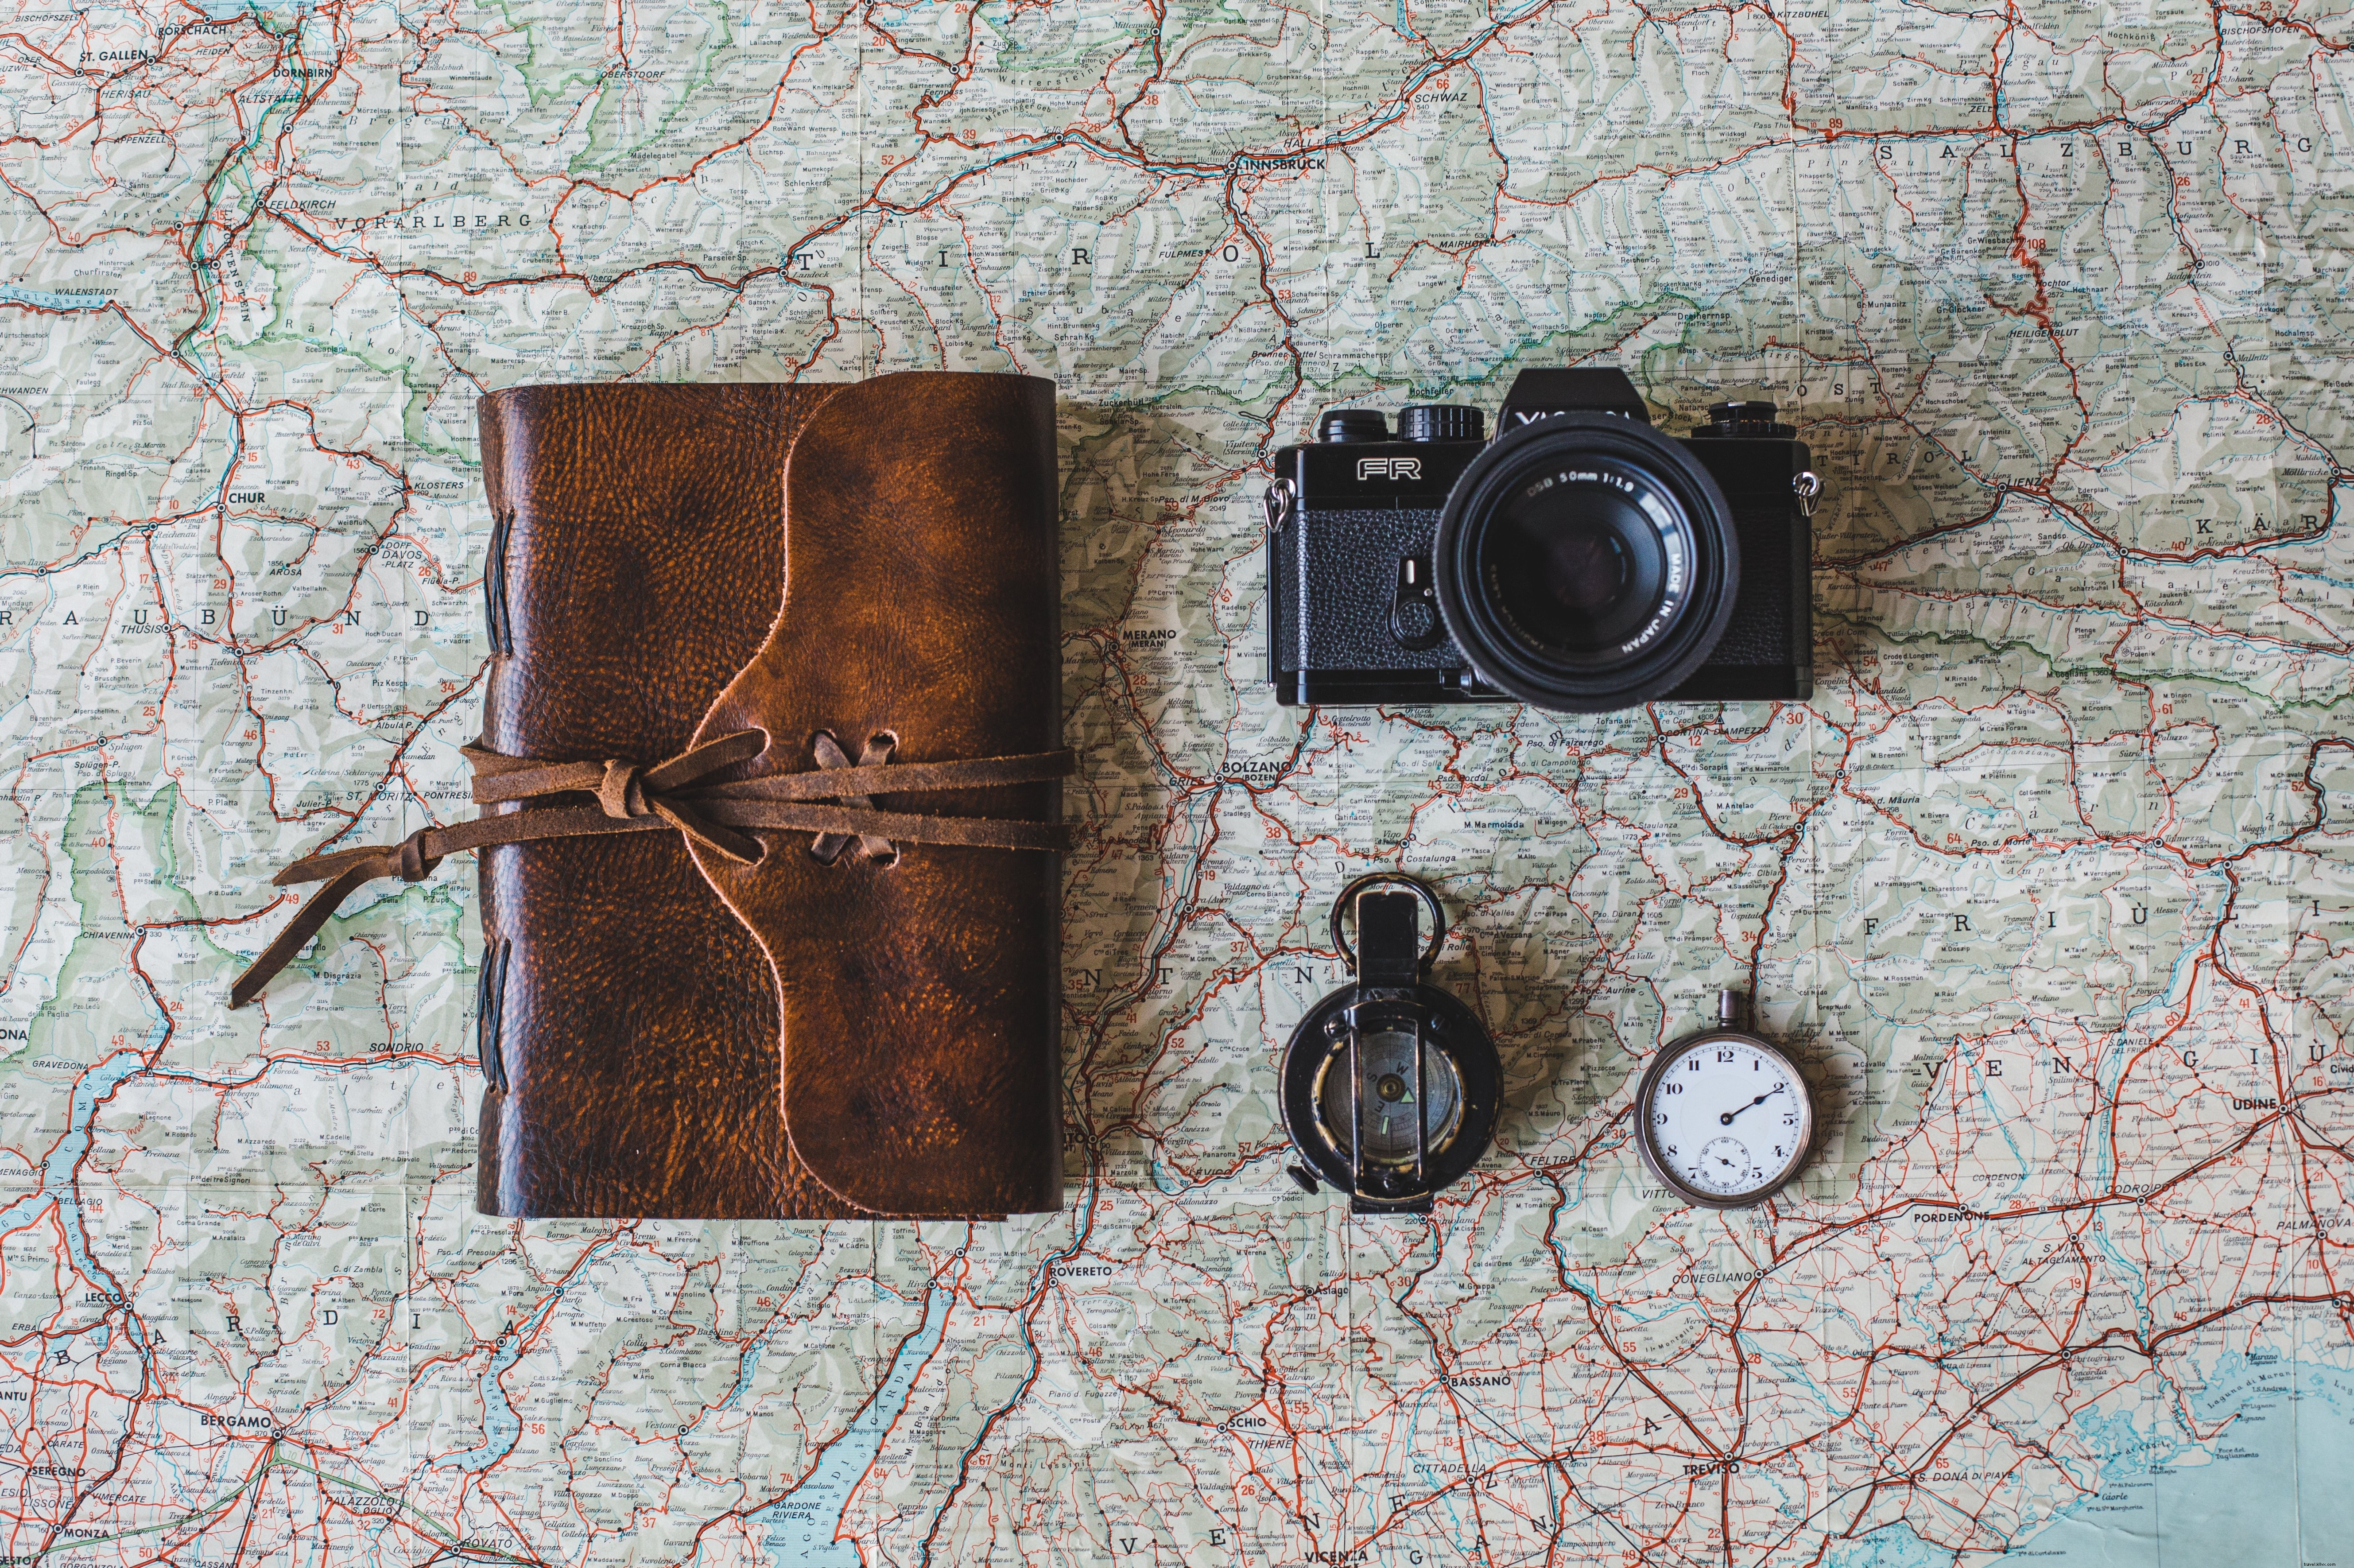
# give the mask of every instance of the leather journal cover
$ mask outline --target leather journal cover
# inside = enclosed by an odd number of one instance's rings
[[[473,760],[481,817],[383,848],[319,851],[278,879],[328,884],[232,992],[240,1004],[304,944],[343,895],[372,875],[421,876],[455,849],[478,852],[483,939],[479,1041],[484,1072],[478,1199],[483,1213],[526,1217],[801,1218],[988,1215],[1061,1207],[1057,1040],[1060,717],[1053,383],[1027,376],[908,372],[842,386],[583,386],[516,387],[483,397],[479,418],[494,531],[485,590],[493,656]]]

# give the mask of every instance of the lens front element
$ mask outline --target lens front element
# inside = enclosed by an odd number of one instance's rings
[[[1500,511],[1487,554],[1491,591],[1505,621],[1534,651],[1581,662],[1612,659],[1654,637],[1680,606],[1685,586],[1689,529],[1638,477],[1606,470],[1540,473],[1518,488]]]
[[[1543,419],[1499,440],[1468,468],[1451,493],[1434,541],[1434,577],[1447,629],[1480,674],[1511,695],[1552,710],[1604,711],[1659,698],[1688,678],[1713,650],[1730,613],[1740,566],[1729,508],[1717,484],[1681,444],[1641,424],[1611,416],[1567,414]]]

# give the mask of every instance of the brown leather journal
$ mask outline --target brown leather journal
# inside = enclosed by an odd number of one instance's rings
[[[482,911],[480,1208],[507,1216],[743,1218],[985,1215],[1062,1206],[1056,1049],[1060,727],[1053,383],[1023,376],[910,372],[843,386],[528,387],[486,396],[479,412],[493,533],[485,591],[493,655],[474,761],[482,816],[389,847],[316,852],[278,879],[327,884],[232,991],[240,1005],[303,946],[344,895],[373,875],[422,876],[456,849],[478,851]]]

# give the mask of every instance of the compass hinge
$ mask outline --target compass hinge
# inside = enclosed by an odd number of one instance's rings
[[[1409,992],[1420,980],[1419,899],[1410,892],[1376,888],[1362,892],[1355,902],[1358,939],[1357,978],[1360,988],[1403,988]]]

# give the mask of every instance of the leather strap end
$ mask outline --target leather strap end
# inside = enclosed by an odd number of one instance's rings
[[[526,841],[645,831],[665,824],[730,862],[749,867],[764,858],[764,844],[744,828],[782,828],[812,833],[820,858],[832,862],[853,837],[869,860],[894,864],[899,856],[892,841],[1059,853],[1068,848],[1070,831],[1065,823],[924,815],[875,810],[867,791],[894,794],[988,787],[1064,777],[1076,767],[1072,751],[889,767],[890,742],[872,737],[854,767],[828,731],[815,737],[820,770],[763,779],[660,798],[713,772],[760,756],[769,747],[769,732],[756,727],[728,733],[644,770],[620,761],[551,764],[502,756],[477,742],[463,748],[475,771],[475,799],[485,803],[580,792],[597,795],[597,806],[547,808],[479,817],[450,828],[421,828],[396,846],[365,846],[308,855],[271,878],[281,887],[323,882],[286,928],[231,985],[230,1008],[245,1006],[309,942],[354,888],[375,877],[397,875],[411,883],[424,880],[450,853]]]
[[[344,898],[372,876],[362,868],[353,866],[335,874],[304,903],[290,924],[233,982],[228,998],[231,1011],[243,1007],[259,995],[271,979],[301,952],[334,914]]]
[[[544,768],[551,765],[535,758],[512,757],[496,751],[478,738],[461,747],[461,753],[476,777],[496,775]]]
[[[704,844],[726,859],[747,866],[758,863],[765,853],[759,841],[723,824],[684,812],[661,800],[652,801],[654,813],[692,841]]]
[[[709,773],[759,756],[767,749],[770,738],[765,730],[755,727],[729,733],[694,747],[645,771],[645,787],[655,791],[677,789]]]
[[[381,846],[360,846],[340,851],[315,853],[283,868],[271,878],[272,884],[281,886],[292,886],[325,881],[355,865],[397,853],[397,845],[392,851]]]
[[[704,824],[696,829],[688,831],[690,836],[698,839],[735,863],[748,866],[757,864],[766,853],[764,847],[756,838],[716,824]]]

